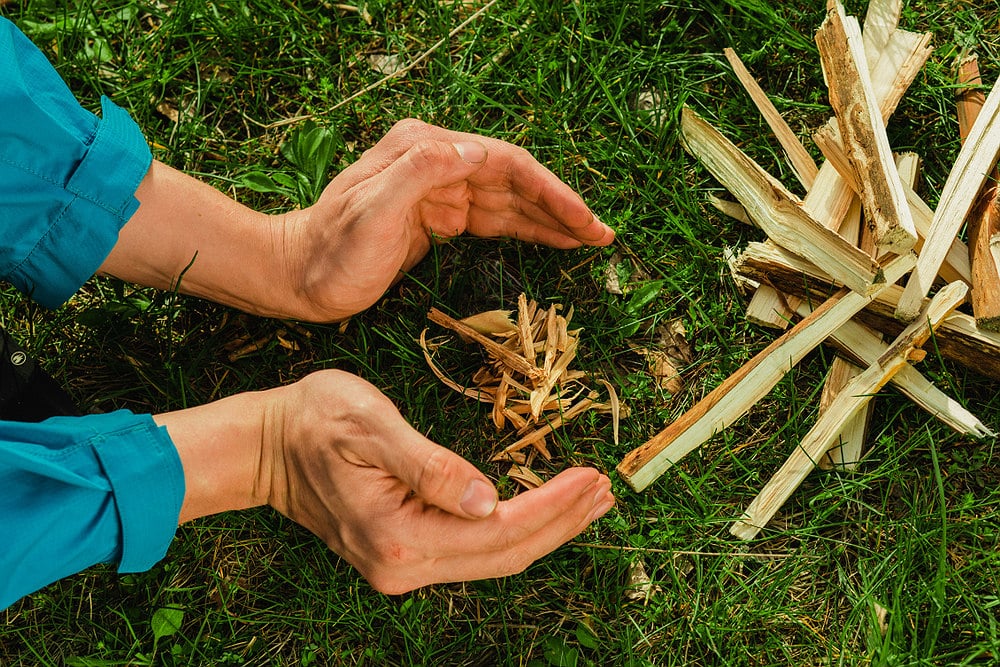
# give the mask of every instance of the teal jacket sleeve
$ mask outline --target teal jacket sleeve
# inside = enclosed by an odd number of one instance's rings
[[[0,541],[0,609],[47,584],[98,563],[117,562],[120,573],[147,570],[164,556],[175,532],[184,493],[183,473],[177,452],[165,429],[157,426],[149,415],[136,415],[124,410],[107,414],[52,418],[40,423],[0,422]]]
[[[70,297],[99,267],[116,242],[120,229],[139,206],[134,194],[151,163],[151,152],[140,130],[127,113],[103,97],[101,119],[82,108],[43,55],[9,20],[0,17],[0,109],[3,113],[0,134],[0,276],[42,305],[54,308]]]
[[[120,572],[146,570],[164,556],[175,532],[184,493],[183,472],[176,449],[165,430],[156,426],[151,416],[121,411],[112,414],[50,419],[38,424],[0,421],[0,608],[51,582],[100,562],[118,563]],[[57,307],[94,273],[115,243],[120,229],[139,206],[134,194],[151,163],[150,151],[138,127],[124,111],[103,98],[101,119],[83,109],[44,57],[11,22],[0,17],[0,279],[9,281],[44,306]]]

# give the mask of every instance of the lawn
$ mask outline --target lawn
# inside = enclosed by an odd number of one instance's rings
[[[103,279],[91,280],[70,303],[51,313],[0,285],[0,325],[22,338],[87,411],[161,412],[292,381],[322,367],[357,372],[385,392],[420,431],[478,463],[508,495],[515,486],[489,457],[512,439],[494,429],[487,409],[442,385],[427,366],[417,341],[432,306],[456,316],[515,305],[518,295],[573,307],[582,338],[577,366],[612,383],[629,409],[615,445],[610,418],[593,413],[561,431],[544,477],[577,463],[610,471],[620,503],[581,536],[516,577],[431,587],[398,597],[381,596],[314,536],[269,509],[216,516],[181,527],[166,558],[149,572],[123,576],[100,566],[39,591],[0,614],[0,665],[974,665],[1000,662],[1000,471],[995,442],[961,438],[888,387],[875,403],[868,453],[856,472],[814,472],[757,540],[744,544],[729,535],[728,527],[815,421],[820,384],[834,356],[825,348],[813,353],[743,419],[685,459],[643,493],[634,493],[612,472],[621,458],[683,412],[774,338],[774,332],[746,323],[747,296],[732,279],[724,255],[763,234],[717,213],[705,200],[723,190],[678,144],[681,105],[691,105],[786,185],[794,182],[787,162],[721,53],[734,47],[803,140],[831,115],[812,35],[824,17],[823,2],[760,0],[454,2],[447,0],[345,4],[307,0],[69,0],[7,0],[0,8],[45,51],[86,107],[97,110],[101,93],[130,110],[158,157],[265,211],[308,205],[327,180],[406,116],[501,138],[525,147],[574,188],[619,235],[613,247],[563,252],[498,240],[458,239],[441,246],[372,308],[341,326],[269,321],[194,299]],[[988,85],[1000,75],[997,2],[914,0],[903,10],[902,28],[933,33],[935,51],[888,126],[893,149],[917,151],[925,160],[920,192],[933,205],[960,146],[953,107],[956,55],[974,49]],[[996,430],[1000,403],[993,381],[943,359],[930,347],[922,371]],[[681,322],[691,347],[679,392],[661,389],[637,348],[654,347],[669,323]],[[476,349],[452,342],[439,360],[455,378],[467,377],[481,362]],[[640,564],[651,581],[629,583]],[[847,10],[863,18],[865,4],[850,1]],[[612,273],[623,293],[608,290]]]

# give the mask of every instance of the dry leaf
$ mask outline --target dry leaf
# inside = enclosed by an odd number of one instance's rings
[[[168,119],[172,123],[179,123],[179,110],[171,104],[164,101],[156,105],[156,111]]]
[[[660,587],[652,583],[641,560],[635,560],[629,565],[628,579],[626,596],[629,601],[641,601],[646,605],[653,594],[660,593]]]
[[[608,390],[610,406],[612,417],[613,441],[615,445],[620,444],[619,435],[619,426],[621,414],[621,408],[619,399],[616,391],[613,385],[609,381],[602,379],[597,380]]]
[[[616,295],[623,295],[624,293],[620,284],[620,278],[618,272],[618,268],[622,260],[620,252],[615,252],[612,256],[605,270],[605,289],[608,293]]]
[[[670,357],[675,366],[690,365],[693,360],[692,348],[687,339],[687,333],[681,319],[676,318],[657,328],[658,340],[658,347]]]
[[[366,58],[371,68],[384,75],[393,75],[403,70],[406,66],[399,54],[372,54]]]
[[[683,383],[680,373],[671,361],[670,357],[664,352],[647,348],[637,348],[633,350],[647,359],[650,374],[657,382],[658,386],[673,395],[680,393],[683,389]]]

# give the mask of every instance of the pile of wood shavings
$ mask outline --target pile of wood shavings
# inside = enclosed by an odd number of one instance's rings
[[[554,304],[545,310],[521,293],[515,323],[510,310],[493,310],[457,320],[436,309],[431,309],[427,319],[459,334],[464,341],[480,343],[489,361],[475,373],[469,386],[463,386],[447,377],[434,363],[431,352],[438,346],[427,343],[426,328],[421,334],[420,343],[429,367],[445,385],[467,396],[492,405],[492,421],[499,432],[509,426],[515,429],[519,438],[493,457],[491,461],[509,461],[513,464],[507,475],[528,489],[540,486],[543,481],[530,467],[536,455],[551,461],[552,456],[547,439],[554,431],[590,410],[612,413],[613,437],[617,445],[622,410],[616,391],[605,379],[596,380],[608,390],[608,402],[599,401],[599,394],[585,383],[588,376],[582,371],[569,369],[578,349],[580,329],[568,329],[573,313],[572,305],[562,316],[562,305]]]

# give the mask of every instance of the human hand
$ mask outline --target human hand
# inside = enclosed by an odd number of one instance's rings
[[[308,320],[329,321],[344,319],[372,305],[399,278],[426,254],[432,243],[467,233],[483,237],[508,237],[565,249],[586,245],[603,246],[614,241],[614,232],[596,218],[577,193],[534,159],[526,150],[499,140],[450,131],[413,120],[399,121],[382,140],[332,181],[314,206],[285,215],[281,245],[288,258],[288,284],[295,286],[300,312],[292,315]]]
[[[181,521],[224,510],[268,504],[313,532],[359,571],[379,592],[400,594],[428,584],[489,578],[517,573],[573,537],[614,506],[609,479],[591,468],[568,469],[541,487],[499,503],[494,486],[473,465],[450,450],[430,442],[405,422],[392,403],[373,386],[352,374],[323,370],[289,386],[264,392],[238,395],[212,404],[156,417],[169,430],[181,456],[187,488]]]

